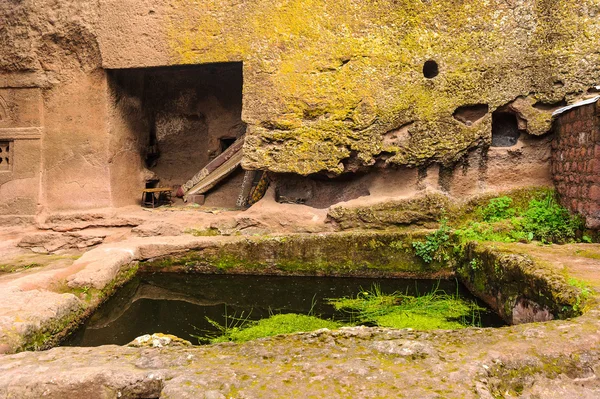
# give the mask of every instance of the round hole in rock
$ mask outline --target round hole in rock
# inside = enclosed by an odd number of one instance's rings
[[[516,116],[513,114],[505,112],[494,112],[492,115],[492,147],[509,147],[513,146],[517,143],[521,133],[518,127],[518,122]]]
[[[424,63],[423,68],[423,73],[426,78],[430,79],[436,77],[439,73],[439,68],[437,62],[433,61],[434,60],[429,60]]]

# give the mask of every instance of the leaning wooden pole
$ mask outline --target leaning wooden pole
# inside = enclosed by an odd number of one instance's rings
[[[184,197],[184,201],[188,195],[197,194],[202,194],[209,190],[234,171],[241,163],[243,155],[242,149],[244,142],[244,136],[242,136],[221,154],[214,159],[195,175],[187,182],[179,188],[176,194],[179,197]]]

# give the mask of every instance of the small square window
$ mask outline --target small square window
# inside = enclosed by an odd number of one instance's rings
[[[12,162],[13,160],[11,154],[12,141],[0,141],[0,172],[5,171],[10,171],[12,168]]]

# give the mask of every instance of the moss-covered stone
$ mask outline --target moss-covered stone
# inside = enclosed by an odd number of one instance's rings
[[[395,226],[404,226],[428,222],[437,222],[445,213],[450,207],[450,201],[448,197],[439,193],[428,193],[421,196],[405,199],[388,201],[369,206],[352,207],[340,206],[334,207],[329,210],[328,215],[329,220],[335,222],[340,229],[344,230],[352,228],[384,228]]]
[[[549,128],[549,111],[533,108],[536,101],[551,103],[576,97],[598,82],[600,73],[595,67],[600,61],[597,45],[600,27],[595,0],[526,1],[509,3],[503,0],[481,1],[417,2],[409,0],[359,1],[296,0],[247,2],[228,0],[172,0],[165,23],[173,64],[185,64],[236,61],[244,61],[244,119],[248,124],[244,167],[305,174],[326,171],[337,173],[344,171],[343,160],[352,156],[369,166],[381,154],[391,155],[387,163],[416,165],[434,161],[451,164],[470,149],[491,142],[491,113],[521,97],[518,112],[531,134],[544,134]],[[469,104],[488,104],[490,113],[470,127],[451,117],[456,109]],[[385,134],[409,123],[409,137],[406,143],[384,144]],[[422,68],[426,60],[436,60],[440,74],[432,79],[424,78]]]
[[[541,200],[547,197],[549,194],[554,195],[554,189],[547,187],[537,187],[525,187],[500,193],[491,192],[472,197],[460,204],[456,203],[449,209],[452,211],[447,214],[450,224],[457,227],[466,224],[471,221],[482,221],[481,209],[485,208],[490,202],[490,200],[499,196],[506,196],[512,200],[511,205],[512,208],[522,210],[526,209],[531,200]]]
[[[524,390],[533,386],[535,378],[543,378],[554,379],[558,377],[562,374],[567,375],[571,378],[588,374],[586,362],[581,359],[582,355],[578,353],[567,356],[542,356],[538,355],[525,361],[517,362],[511,362],[507,364],[501,363],[495,365],[488,371],[491,378],[490,391],[496,397],[503,397],[507,394],[514,396],[520,396]],[[587,358],[587,353],[582,356]]]
[[[423,237],[424,233],[384,232],[379,233],[365,232],[307,235],[294,235],[278,237],[261,237],[245,238],[233,243],[226,243],[199,251],[193,251],[183,256],[168,257],[143,263],[141,266],[144,271],[182,271],[212,273],[228,273],[292,275],[341,276],[375,276],[428,278],[445,277],[453,274],[451,267],[440,263],[427,264],[413,254],[412,242]]]
[[[122,269],[119,273],[104,289],[100,290],[88,287],[75,289],[70,288],[64,283],[54,287],[54,291],[75,295],[81,300],[78,308],[39,326],[36,330],[25,336],[19,336],[17,342],[16,351],[31,350],[45,350],[57,345],[84,321],[93,314],[94,311],[123,285],[133,278],[138,270],[138,263],[133,263]]]
[[[519,298],[525,298],[534,302],[549,310],[555,317],[566,318],[580,315],[585,305],[586,296],[583,292],[582,288],[569,282],[568,277],[546,266],[541,262],[532,260],[529,256],[517,253],[512,253],[495,248],[490,244],[484,244],[472,242],[466,245],[463,254],[463,258],[456,270],[459,278],[473,293],[485,301],[503,317],[508,323],[513,323],[513,310]]]
[[[390,200],[366,206],[347,206],[343,205],[330,208],[328,215],[328,220],[334,223],[341,230],[358,229],[382,229],[394,227],[428,224],[437,225],[442,218],[446,218],[451,226],[458,227],[472,220],[481,220],[481,209],[488,205],[489,201],[501,194],[492,192],[472,197],[464,202],[455,200],[439,192],[431,192],[411,198]],[[511,206],[516,209],[526,209],[531,200],[541,200],[549,194],[554,194],[554,190],[547,187],[526,187],[501,193],[512,200]]]

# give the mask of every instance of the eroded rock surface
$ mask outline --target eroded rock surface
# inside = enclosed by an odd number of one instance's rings
[[[333,397],[482,398],[513,397],[564,398],[565,392],[584,398],[596,397],[600,392],[595,371],[600,364],[600,358],[593,348],[600,343],[599,334],[580,334],[585,330],[599,328],[600,324],[596,315],[575,321],[493,329],[470,329],[452,332],[445,331],[419,332],[360,327],[276,337],[240,344],[226,344],[189,348],[137,348],[110,346],[91,348],[56,348],[46,352],[24,353],[0,357],[0,395],[23,398],[81,396],[108,398],[124,397],[199,398],[244,397],[279,398]]]
[[[44,352],[26,352],[13,355],[0,355],[0,396],[25,398],[74,396],[149,398],[225,397],[397,397],[399,392],[407,397],[490,398],[503,397],[562,398],[566,392],[593,399],[600,392],[596,374],[600,361],[596,348],[600,345],[600,313],[594,298],[600,284],[594,273],[600,265],[598,258],[599,245],[587,244],[541,247],[534,244],[497,244],[472,247],[472,253],[485,261],[465,264],[477,294],[489,294],[490,304],[514,306],[517,293],[540,302],[552,299],[560,312],[564,307],[585,306],[587,313],[577,318],[491,329],[422,332],[361,327],[268,338],[240,345],[226,344],[203,347],[168,348],[138,348],[107,346],[95,348],[57,348]],[[388,256],[386,263],[395,269],[405,264],[413,274],[422,266],[404,257],[402,234],[413,240],[418,232],[407,233],[338,233],[273,237],[198,237],[194,236],[135,238],[113,243],[105,243],[69,263],[51,264],[0,276],[0,351],[6,353],[25,348],[39,348],[95,307],[121,281],[136,270],[136,261],[160,257],[146,266],[158,270],[202,264],[201,254],[205,250],[207,262],[221,250],[262,259],[263,263],[243,263],[220,257],[221,271],[233,270],[272,273],[279,267],[288,272],[310,273],[335,272],[334,266],[348,271],[344,263],[305,262],[310,266],[286,263],[285,253],[297,259],[298,254],[327,255],[334,249],[345,258],[362,253],[363,259],[353,258],[353,263],[373,266],[363,262],[376,254]],[[568,275],[587,281],[588,297],[582,296],[581,288],[569,282]],[[339,250],[343,242],[355,244],[352,251]],[[164,255],[171,255],[183,262],[180,266]],[[520,283],[529,288],[514,292]],[[515,307],[505,315],[515,317]],[[520,282],[506,287],[507,280]]]
[[[534,104],[560,102],[597,85],[599,56],[594,38],[598,36],[598,5],[591,0],[576,3],[475,1],[447,4],[431,2],[385,1],[374,4],[353,1],[265,2],[239,7],[235,0],[200,4],[191,1],[175,2],[169,9],[156,5],[157,14],[132,18],[127,3],[106,5],[101,36],[105,67],[147,66],[147,52],[159,59],[174,53],[173,63],[217,62],[239,60],[244,61],[244,118],[248,125],[248,136],[245,147],[245,166],[306,175],[321,171],[337,173],[353,169],[351,164],[373,165],[379,158],[387,158],[387,163],[415,165],[434,160],[449,164],[483,143],[490,145],[492,112],[507,106],[520,117],[523,129],[535,136],[549,131],[550,111]],[[456,109],[474,104],[486,104],[490,110],[469,124],[453,118]],[[140,30],[149,28],[151,22],[165,21],[162,26],[152,28],[152,35],[163,40],[141,43],[134,39]],[[385,136],[408,126],[406,138],[396,143],[385,142]],[[127,39],[110,37],[114,25],[128,32]]]

